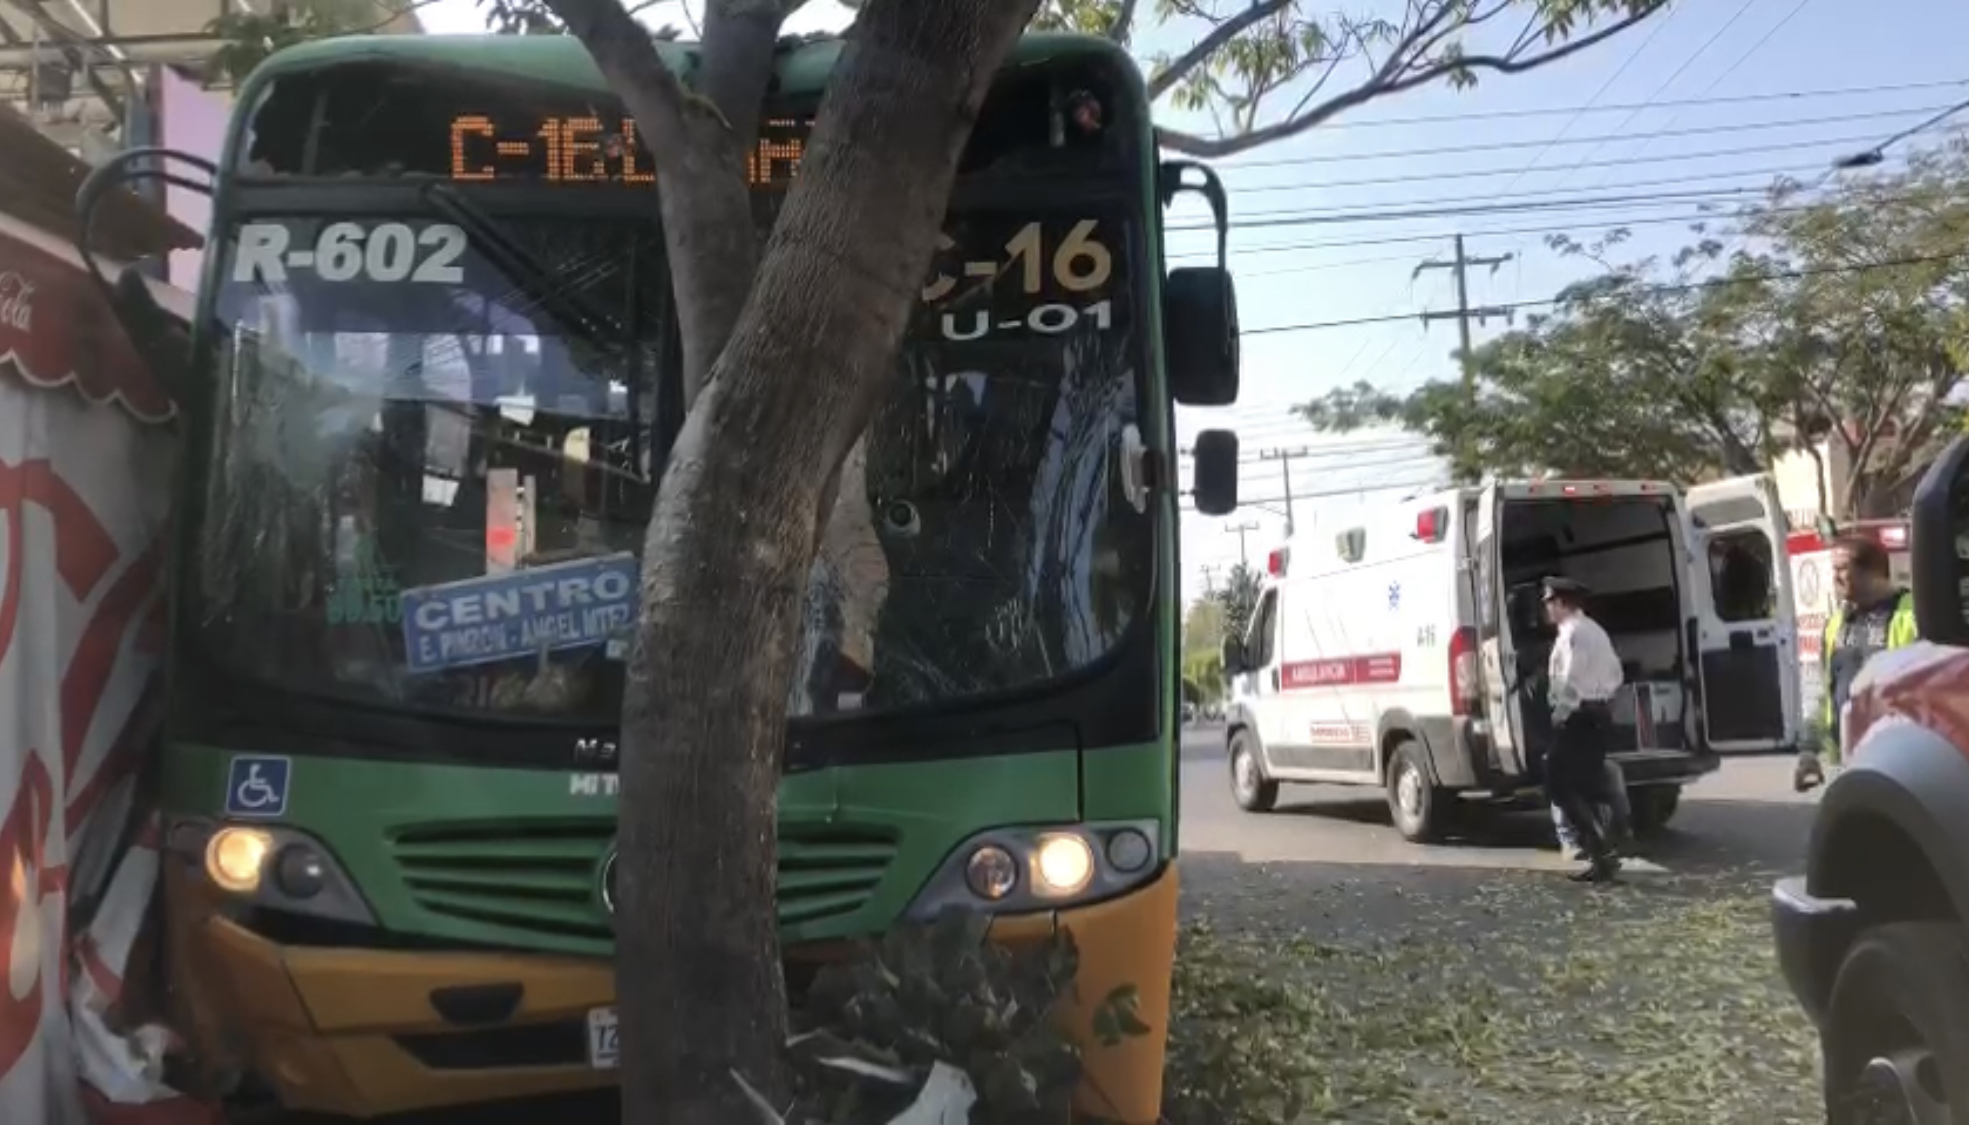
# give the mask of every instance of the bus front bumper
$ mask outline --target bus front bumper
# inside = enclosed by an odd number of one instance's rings
[[[579,1092],[611,1086],[616,1074],[588,1064],[589,1015],[614,1003],[613,966],[602,960],[492,951],[415,951],[293,946],[276,943],[224,915],[193,875],[167,875],[167,926],[173,938],[170,970],[183,1032],[204,1073],[255,1074],[287,1108],[366,1118],[410,1111]],[[1085,1115],[1129,1125],[1148,1125],[1158,1119],[1175,941],[1178,878],[1173,864],[1149,884],[1117,899],[1078,908],[1001,918],[993,925],[993,939],[1010,944],[1041,940],[1061,925],[1073,932],[1081,958],[1076,987],[1062,1014],[1082,1043],[1086,1079],[1075,1102]],[[1092,1033],[1097,1013],[1118,1003],[1127,1006],[1149,1033],[1103,1044]],[[790,947],[789,959],[823,958],[824,951]]]

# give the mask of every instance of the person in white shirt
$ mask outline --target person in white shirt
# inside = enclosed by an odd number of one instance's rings
[[[1558,630],[1549,657],[1549,693],[1555,736],[1544,765],[1547,799],[1563,812],[1590,866],[1574,878],[1588,882],[1611,881],[1620,869],[1594,806],[1613,801],[1604,791],[1611,722],[1611,701],[1625,680],[1620,658],[1605,630],[1582,610],[1588,590],[1577,581],[1555,576],[1544,581],[1543,603],[1549,619]]]

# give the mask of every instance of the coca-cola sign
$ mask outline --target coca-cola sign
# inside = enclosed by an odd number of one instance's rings
[[[15,270],[0,271],[0,323],[20,333],[31,333],[33,329],[34,299],[37,287],[21,273]]]
[[[42,389],[72,387],[94,404],[118,404],[144,422],[168,420],[175,411],[116,319],[102,291],[79,265],[12,232],[15,223],[0,215],[0,379],[17,378]]]

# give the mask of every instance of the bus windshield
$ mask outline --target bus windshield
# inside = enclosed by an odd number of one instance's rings
[[[648,222],[502,214],[498,233],[546,276],[519,276],[513,260],[435,213],[390,217],[257,217],[230,230],[213,311],[223,327],[195,527],[191,637],[209,663],[287,691],[397,709],[465,712],[588,724],[618,716],[639,583],[639,555],[675,411],[675,345],[661,232]],[[1043,683],[1102,658],[1147,607],[1153,554],[1145,507],[1123,487],[1122,457],[1137,423],[1139,348],[1120,217],[958,214],[878,413],[849,460],[813,573],[792,714],[807,715],[930,704]]]

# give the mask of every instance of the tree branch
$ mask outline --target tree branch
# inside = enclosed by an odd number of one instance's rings
[[[1204,158],[1222,158],[1305,133],[1342,112],[1382,96],[1418,87],[1458,72],[1483,71],[1507,75],[1523,73],[1554,63],[1605,41],[1663,10],[1663,5],[1656,5],[1546,52],[1523,59],[1506,54],[1455,57],[1394,78],[1416,61],[1399,48],[1384,61],[1373,78],[1356,88],[1313,107],[1301,115],[1237,135],[1210,138],[1165,128],[1158,130],[1160,144],[1170,150]],[[1191,59],[1204,44],[1220,45],[1234,36],[1220,36],[1228,21],[1177,61],[1193,69],[1202,59]],[[1152,97],[1161,92],[1152,80],[1150,88]],[[1418,40],[1412,31],[1407,38],[1411,46]]]
[[[1106,33],[1106,37],[1115,42],[1124,45],[1128,43],[1132,33],[1133,25],[1139,6],[1139,0],[1120,0],[1114,19]]]
[[[1150,77],[1147,87],[1150,100],[1157,99],[1214,56],[1218,50],[1254,25],[1291,7],[1295,0],[1254,0],[1250,7],[1224,21],[1180,55]]]
[[[756,135],[781,21],[796,5],[783,0],[713,0],[708,9],[697,77],[701,92],[690,91],[663,61],[650,33],[629,16],[619,0],[543,0],[584,45],[611,88],[619,94],[648,144],[662,187],[658,194],[678,313],[683,355],[682,378],[686,410],[695,402],[744,307],[760,255],[745,177],[746,149]]]
[[[680,177],[688,171],[689,134],[685,122],[687,101],[692,98],[675,74],[665,65],[649,32],[630,16],[619,0],[541,0],[586,49],[610,88],[623,100],[651,154],[659,176]]]

